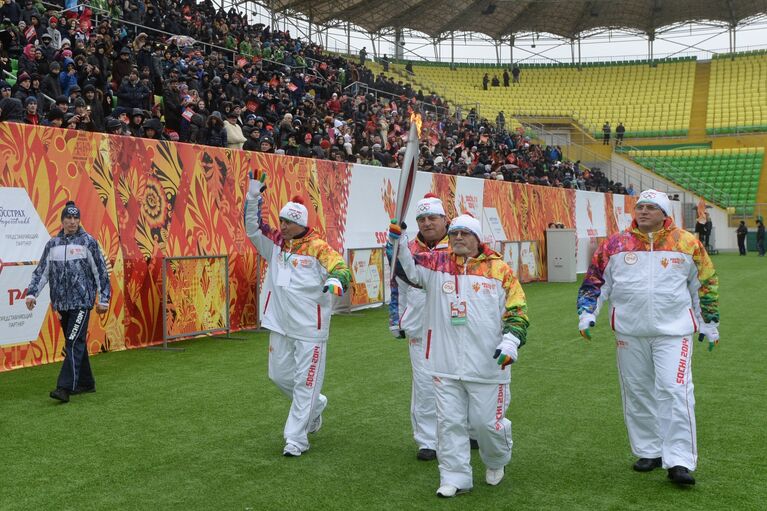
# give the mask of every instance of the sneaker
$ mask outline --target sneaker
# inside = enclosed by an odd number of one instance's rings
[[[497,469],[487,468],[486,473],[486,480],[487,484],[494,486],[498,485],[502,481],[504,477],[505,473],[504,467]]]
[[[308,433],[312,434],[317,432],[321,429],[322,425],[322,416],[320,413],[315,419],[311,421],[308,431]]]
[[[311,420],[309,428],[307,433],[315,433],[319,431],[322,426],[322,414],[327,406],[327,401],[326,399],[323,406],[321,399],[318,403],[320,406],[318,411],[319,413],[315,418]]]
[[[440,486],[436,493],[438,497],[447,498],[451,498],[458,495],[466,493],[470,491],[470,489],[460,489],[454,486],[447,484]]]
[[[695,485],[695,480],[686,467],[680,466],[674,466],[668,470],[668,478],[672,480],[675,483],[681,485]]]
[[[289,443],[285,445],[283,452],[283,456],[288,457],[299,457],[302,453],[300,449],[294,444]]]
[[[70,395],[84,394],[87,393],[94,393],[96,392],[95,385],[93,386],[77,386],[74,391],[69,392]]]
[[[421,461],[431,461],[436,459],[437,457],[436,451],[434,449],[430,449],[424,448],[419,450],[417,454],[417,459]]]
[[[641,458],[636,461],[633,465],[633,470],[640,472],[649,472],[653,470],[662,466],[662,457],[656,458]]]
[[[66,389],[58,388],[53,391],[51,391],[49,395],[50,397],[59,401],[63,403],[69,403],[69,393]]]

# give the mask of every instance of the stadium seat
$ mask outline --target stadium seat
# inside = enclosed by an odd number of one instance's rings
[[[715,149],[631,150],[624,153],[639,164],[656,172],[686,188],[705,197],[709,200],[725,207],[736,204],[755,204],[764,156],[764,148],[753,148]],[[711,187],[715,187],[723,195],[715,197],[710,196]]]

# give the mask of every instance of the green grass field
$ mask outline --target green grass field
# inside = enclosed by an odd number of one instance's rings
[[[578,336],[575,312],[576,284],[535,284],[526,286],[532,327],[513,374],[511,408],[515,445],[505,481],[496,488],[484,484],[484,468],[474,451],[475,487],[470,494],[446,501],[434,496],[439,482],[436,462],[417,462],[409,422],[410,373],[406,344],[389,336],[383,308],[333,319],[324,391],[329,399],[322,430],[311,437],[312,449],[299,458],[283,458],[282,427],[290,404],[267,378],[267,333],[249,334],[247,340],[200,339],[181,343],[184,353],[137,350],[96,356],[91,359],[99,392],[74,397],[64,406],[48,398],[60,366],[56,364],[0,374],[0,510],[170,509],[203,510],[322,509],[443,509],[586,510],[667,509],[746,510],[767,508],[767,415],[765,411],[767,326],[764,322],[767,259],[723,254],[714,258],[721,277],[722,344],[712,353],[700,348],[694,352],[699,454],[698,485],[682,490],[667,482],[665,470],[635,474],[621,413],[613,340],[604,317],[589,345]]]

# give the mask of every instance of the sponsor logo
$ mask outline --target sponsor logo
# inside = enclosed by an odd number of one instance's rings
[[[480,283],[476,282],[472,284],[472,289],[477,293],[480,291],[481,287]]]
[[[16,289],[8,289],[9,301],[9,306],[13,306],[16,300],[25,300],[27,293],[26,287],[24,290]]]
[[[84,256],[85,254],[85,248],[83,247],[74,246],[68,248],[68,256]]]
[[[9,225],[23,225],[30,224],[30,218],[23,209],[7,208],[0,206],[0,225],[6,227]]]
[[[483,292],[488,293],[495,291],[496,287],[497,286],[493,283],[483,282],[475,284],[480,287]]]
[[[320,354],[320,346],[315,346],[313,351],[310,368],[309,367],[305,384],[307,388],[312,388],[315,382],[316,371],[319,360]]]
[[[626,341],[620,340],[616,340],[616,347],[620,349],[623,349],[628,348],[628,344]]]
[[[455,284],[453,281],[445,281],[442,286],[442,289],[443,293],[450,294],[455,292],[456,291]]]
[[[298,265],[298,261],[297,259],[293,259],[291,262],[291,263],[295,269]]]
[[[685,384],[685,377],[687,366],[687,362],[689,354],[689,338],[682,338],[682,345],[680,354],[680,358],[678,366],[676,379],[676,383],[681,384]]]
[[[300,263],[303,268],[307,268],[312,266],[312,262],[309,258],[305,258],[300,260]]]
[[[668,259],[664,257],[664,258],[661,259],[660,263],[663,268],[665,268],[667,267],[669,263]]]
[[[289,209],[286,215],[290,218],[289,219],[294,221],[299,220],[302,218],[302,212],[296,209]]]
[[[638,260],[638,256],[633,252],[629,252],[624,255],[624,262],[629,265],[631,265],[636,264]]]
[[[497,405],[496,412],[495,419],[496,417],[495,430],[499,431],[503,428],[504,408],[504,390],[503,385],[498,385]]]
[[[433,378],[433,383],[437,384],[441,384],[441,379],[439,377],[435,376]]]

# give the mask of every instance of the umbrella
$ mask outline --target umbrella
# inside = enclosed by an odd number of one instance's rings
[[[189,36],[181,35],[174,35],[169,37],[166,41],[169,44],[174,44],[179,47],[187,46],[191,46],[195,44],[195,39]]]

